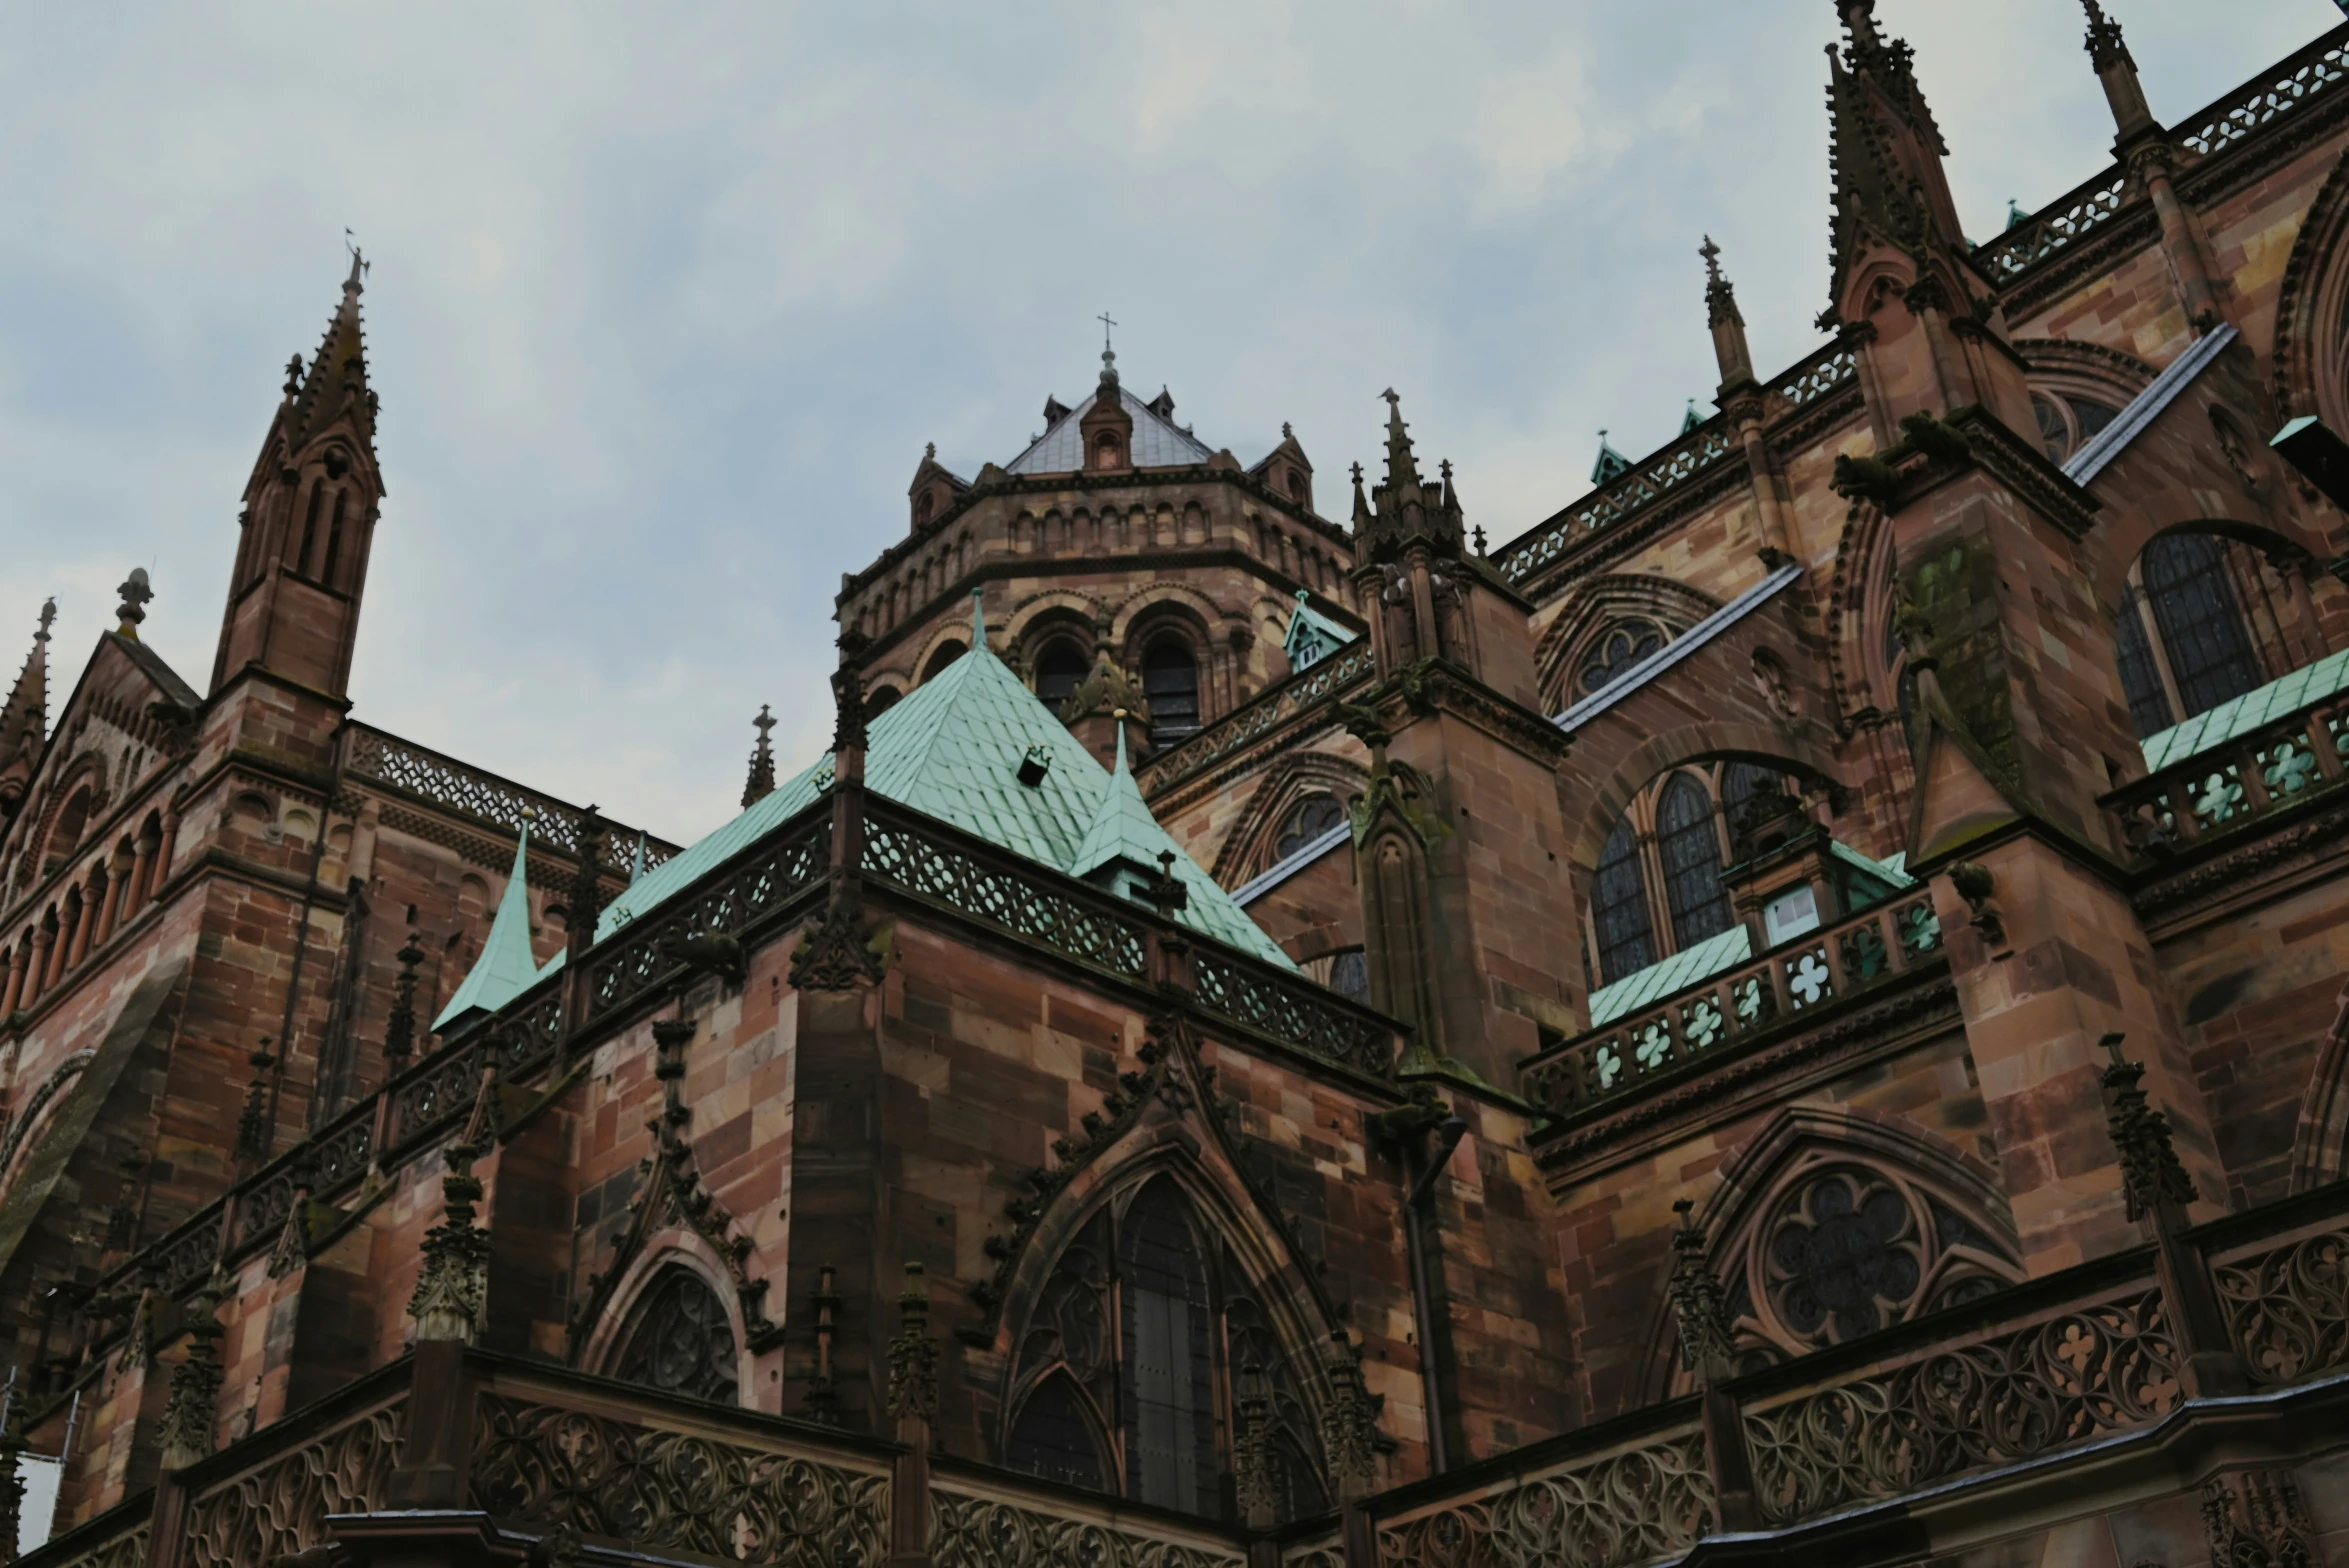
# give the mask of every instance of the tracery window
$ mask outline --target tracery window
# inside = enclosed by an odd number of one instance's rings
[[[1763,1366],[1978,1298],[2024,1276],[2001,1225],[1960,1192],[1939,1188],[1910,1169],[1852,1150],[1817,1148],[1795,1160],[1766,1186],[1737,1235],[1726,1245],[1721,1270],[1743,1370]]]
[[[1056,708],[1081,684],[1090,666],[1083,650],[1071,637],[1056,637],[1044,645],[1037,655],[1035,666],[1035,690],[1038,697],[1048,705]]]
[[[1729,899],[1722,878],[1722,843],[1712,802],[1703,786],[1687,773],[1679,773],[1666,785],[1657,808],[1657,849],[1676,946],[1684,949],[1728,929],[1732,919]]]
[[[2118,417],[2119,409],[2089,398],[2067,394],[2034,392],[2030,398],[2039,436],[2049,459],[2059,465],[2065,462]]]
[[[1579,675],[1579,689],[1585,695],[1598,691],[1621,677],[1631,666],[1659,649],[1665,640],[1661,629],[1652,623],[1634,620],[1616,623],[1603,632],[1585,656]]]
[[[1271,1408],[1275,1481],[1284,1520],[1317,1514],[1328,1506],[1317,1428],[1280,1339],[1237,1260],[1206,1230],[1176,1181],[1163,1175],[1104,1204],[1069,1241],[1043,1286],[1017,1347],[1012,1420],[1004,1452],[1010,1467],[1073,1485],[1114,1492],[1184,1512],[1221,1518],[1231,1512],[1232,1443],[1224,1418],[1243,1368],[1263,1376]]]
[[[1327,834],[1345,820],[1345,810],[1333,796],[1325,794],[1310,794],[1298,801],[1283,820],[1275,838],[1274,860],[1283,860]]]
[[[1197,664],[1188,646],[1179,637],[1161,636],[1149,645],[1143,659],[1143,687],[1151,711],[1153,743],[1163,745],[1196,732],[1200,727],[1199,679]]]
[[[612,1364],[615,1376],[656,1390],[726,1404],[737,1404],[738,1350],[728,1311],[711,1286],[683,1265],[670,1265],[655,1276],[641,1294],[620,1340],[620,1350]]]

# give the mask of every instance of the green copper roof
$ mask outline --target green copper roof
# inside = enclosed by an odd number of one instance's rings
[[[1590,999],[1591,1028],[1601,1028],[1655,1000],[1701,982],[1754,956],[1746,927],[1742,923],[1594,991]],[[1830,838],[1829,849],[1832,855],[1896,891],[1914,885],[1915,879],[1905,874],[1905,850],[1880,862]]]
[[[541,972],[531,947],[526,862],[529,828],[526,820],[519,838],[514,863],[485,943],[474,966],[433,1023],[435,1033],[473,1011],[494,1012],[535,982]]]
[[[1263,930],[1154,822],[1128,769],[1115,777],[1089,755],[1045,704],[987,648],[982,633],[967,653],[869,723],[865,781],[870,790],[1054,870],[1079,876],[1111,858],[1086,859],[1091,848],[1112,843],[1148,867],[1164,849],[1177,852],[1174,875],[1188,889],[1188,906],[1172,917],[1193,930],[1287,969],[1295,966]],[[631,884],[598,921],[599,940],[714,869],[817,801],[831,786],[832,760],[828,754],[735,818]],[[1033,749],[1049,755],[1049,764],[1034,787],[1019,782],[1020,765]]]
[[[1120,860],[1144,868],[1155,867],[1157,854],[1171,846],[1143,799],[1129,765],[1125,725],[1119,725],[1116,759],[1110,780],[1068,870],[1071,875],[1082,878]]]
[[[1310,608],[1308,590],[1301,589],[1296,592],[1296,607],[1284,639],[1284,649],[1294,670],[1304,669],[1337,649],[1355,641],[1356,634]]]
[[[1590,999],[1591,1028],[1600,1028],[1654,1000],[1700,982],[1753,956],[1746,926],[1741,923],[1593,992]]]
[[[2349,688],[2349,649],[2325,657],[2142,740],[2140,744],[2149,771],[2157,771],[2234,740],[2268,722]]]

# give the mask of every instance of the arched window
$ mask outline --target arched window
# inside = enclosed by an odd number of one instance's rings
[[[1317,1425],[1279,1336],[1238,1261],[1202,1226],[1177,1181],[1159,1175],[1124,1202],[1114,1197],[1077,1230],[1045,1279],[1017,1341],[1014,1414],[1003,1453],[1012,1468],[1194,1514],[1221,1516],[1233,1502],[1227,1482],[1235,1460],[1223,1414],[1231,1409],[1243,1377],[1266,1399],[1272,1423],[1273,1482],[1284,1521],[1324,1512],[1328,1497]]]
[[[1579,677],[1580,689],[1584,696],[1597,691],[1619,679],[1632,665],[1661,648],[1664,638],[1661,629],[1646,621],[1624,621],[1609,627],[1592,646],[1584,659]]]
[[[1722,852],[1713,804],[1706,789],[1687,774],[1674,776],[1661,795],[1657,812],[1657,846],[1676,946],[1684,949],[1728,929],[1732,919],[1729,902],[1722,880]]]
[[[1097,469],[1112,469],[1122,466],[1121,446],[1115,431],[1103,431],[1095,439],[1093,466]]]
[[[2144,584],[2186,718],[2254,689],[2263,682],[2220,541],[2207,534],[2176,533],[2159,536],[2148,545],[2140,562]]]
[[[926,681],[934,678],[957,660],[963,656],[967,650],[964,644],[957,642],[949,642],[940,646],[931,657],[924,669],[922,679]]]
[[[324,498],[325,483],[321,480],[313,483],[310,493],[299,556],[292,564],[295,571],[306,575],[309,571]]]
[[[896,704],[901,695],[894,687],[882,686],[871,693],[866,702],[866,713],[868,718],[876,718]]]
[[[2061,465],[2118,417],[2118,409],[2091,399],[2066,394],[2033,392],[2031,400],[2039,437],[2050,460]]]
[[[715,1292],[698,1274],[680,1265],[672,1265],[659,1272],[642,1292],[620,1341],[622,1348],[612,1364],[616,1377],[664,1392],[726,1404],[737,1404],[738,1350],[727,1311]]]
[[[1285,859],[1327,834],[1346,819],[1344,809],[1334,797],[1326,794],[1311,794],[1301,799],[1290,809],[1275,837],[1274,856],[1276,860]]]
[[[1161,636],[1148,646],[1143,662],[1143,688],[1151,710],[1153,743],[1162,745],[1196,732],[1200,727],[1200,715],[1197,664],[1188,646],[1178,636]]]
[[[332,586],[341,549],[349,491],[338,486],[329,525],[323,563],[319,570],[319,580],[328,586]]]
[[[1069,696],[1083,680],[1089,669],[1087,657],[1077,642],[1069,637],[1056,637],[1046,643],[1037,656],[1035,666],[1035,691],[1039,698],[1055,708]]]
[[[2159,671],[2145,624],[2145,609],[2141,592],[2134,585],[2127,590],[2116,620],[2116,652],[2119,671],[2134,727],[2141,738],[2153,735],[2177,722]]]
[[[45,877],[61,867],[78,847],[88,824],[94,800],[92,789],[85,784],[69,797],[52,827],[45,850],[41,874]]]
[[[918,528],[929,523],[933,515],[935,498],[933,493],[926,491],[915,500],[913,524]]]
[[[1593,910],[1601,984],[1610,983],[1647,967],[1656,960],[1645,884],[1638,864],[1636,838],[1629,818],[1619,821],[1604,846],[1594,881]]]

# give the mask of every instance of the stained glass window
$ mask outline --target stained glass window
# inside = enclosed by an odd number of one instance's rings
[[[1044,1382],[1028,1399],[1013,1430],[1007,1450],[1010,1467],[1068,1485],[1099,1491],[1105,1487],[1100,1453],[1077,1396],[1065,1377],[1055,1376]]]
[[[738,1352],[728,1313],[714,1291],[698,1275],[683,1267],[669,1267],[659,1274],[641,1296],[615,1366],[615,1376],[661,1391],[730,1405],[737,1403]]]
[[[1212,1512],[1218,1488],[1209,1340],[1210,1308],[1204,1269],[1181,1195],[1171,1182],[1161,1179],[1144,1190],[1127,1212],[1119,1239],[1124,1318],[1127,1467],[1130,1494],[1152,1504],[1192,1513]]]
[[[1651,623],[1632,621],[1614,625],[1601,637],[1586,658],[1580,677],[1581,689],[1584,694],[1595,692],[1617,680],[1633,665],[1662,646],[1662,632]]]
[[[2141,564],[2142,576],[2186,718],[2260,686],[2260,668],[2250,643],[2220,541],[2209,534],[2172,534],[2162,535],[2146,547]]]
[[[1704,787],[1684,772],[1671,780],[1662,794],[1657,813],[1657,841],[1676,946],[1683,950],[1728,928],[1731,921],[1730,905],[1723,882],[1720,841],[1711,799]]]
[[[1602,983],[1610,983],[1646,967],[1657,960],[1645,889],[1637,855],[1637,845],[1630,821],[1620,820],[1603,848],[1594,881],[1593,910]]]

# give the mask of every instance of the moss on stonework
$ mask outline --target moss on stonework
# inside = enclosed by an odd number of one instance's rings
[[[2023,776],[2003,624],[1997,604],[1997,559],[1988,539],[1977,533],[1952,541],[1917,564],[1904,576],[1904,593],[1931,629],[1929,652],[1934,659],[1937,682],[1950,713],[1996,773],[1994,781],[2010,791],[2019,790]]]

